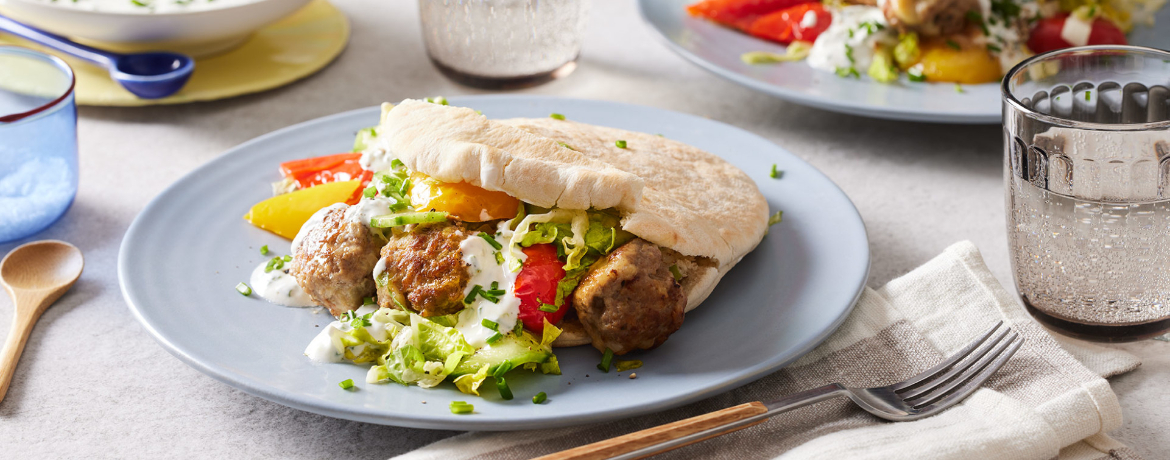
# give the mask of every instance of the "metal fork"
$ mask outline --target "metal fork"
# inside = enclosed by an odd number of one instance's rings
[[[756,401],[545,456],[540,459],[635,459],[647,457],[757,424],[777,414],[842,395],[848,396],[853,402],[871,414],[892,421],[909,421],[937,414],[969,396],[1005,363],[1021,346],[1023,338],[1000,321],[974,341],[941,363],[905,381],[882,387],[866,388],[851,388],[835,383],[801,392],[767,403]]]

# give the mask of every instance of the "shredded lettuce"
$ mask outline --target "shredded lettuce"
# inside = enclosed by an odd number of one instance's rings
[[[617,216],[604,212],[575,210],[553,209],[538,213],[530,213],[524,216],[516,227],[505,254],[507,265],[512,271],[519,271],[524,257],[520,248],[543,243],[556,243],[559,255],[566,259],[564,269],[571,272],[587,267],[598,259],[633,238],[632,234],[620,229],[620,220]]]
[[[453,382],[459,390],[464,393],[479,396],[478,389],[488,375],[490,365],[485,364],[477,371],[473,374],[467,374],[457,377]]]
[[[362,152],[368,147],[377,136],[376,128],[372,127],[359,130],[354,140],[353,149],[354,152]]]

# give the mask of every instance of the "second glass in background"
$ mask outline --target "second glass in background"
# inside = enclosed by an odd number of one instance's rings
[[[1170,53],[1140,47],[1103,46],[1066,49],[1033,57],[1014,68],[1004,79],[1005,177],[1009,242],[1017,289],[1033,316],[1055,330],[1082,338],[1110,341],[1138,340],[1170,331]]]
[[[517,88],[537,85],[569,74],[575,69],[589,3],[582,0],[419,0],[424,42],[429,56],[437,68],[450,78],[465,85],[489,89]]]

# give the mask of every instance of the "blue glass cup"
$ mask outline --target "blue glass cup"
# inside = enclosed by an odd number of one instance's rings
[[[0,243],[17,240],[40,232],[58,220],[67,210],[73,201],[78,188],[77,114],[74,96],[75,77],[71,68],[61,59],[25,48],[0,45]]]

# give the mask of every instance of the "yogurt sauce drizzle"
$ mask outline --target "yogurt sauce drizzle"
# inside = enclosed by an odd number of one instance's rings
[[[496,251],[483,237],[473,234],[461,243],[462,259],[468,266],[470,278],[464,292],[465,297],[477,284],[483,289],[490,289],[492,282],[498,283],[498,289],[506,291],[496,304],[478,295],[460,314],[455,328],[460,331],[471,346],[478,348],[488,345],[486,340],[498,332],[481,325],[482,320],[487,319],[498,324],[497,330],[504,335],[514,328],[518,318],[520,300],[512,293],[517,273],[506,270],[504,266],[497,262]],[[493,237],[498,241],[505,243],[511,239],[512,231],[508,229],[508,221],[503,221]]]
[[[295,263],[295,259],[285,264],[285,268],[266,272],[268,261],[263,262],[253,270],[249,281],[254,292],[269,302],[280,305],[292,307],[311,307],[316,305],[309,295],[300,287],[294,276],[289,274],[290,264]]]
[[[345,347],[341,340],[342,335],[354,328],[349,324],[338,321],[333,321],[323,329],[310,343],[304,352],[313,362],[341,362],[344,357]],[[364,327],[376,341],[385,341],[389,336],[389,332],[385,329],[386,321],[381,321],[375,316],[371,321],[371,325]],[[376,312],[378,308],[372,305],[365,305],[355,310],[355,315],[360,316]],[[356,355],[360,355],[366,344],[363,343],[354,347],[351,351]]]

